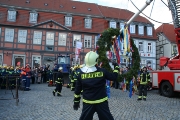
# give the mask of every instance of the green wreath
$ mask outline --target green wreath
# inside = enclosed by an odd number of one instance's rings
[[[103,32],[98,40],[97,45],[100,47],[98,48],[99,60],[97,61],[102,62],[103,62],[102,67],[106,69],[111,72],[112,72],[112,70],[109,64],[109,61],[107,57],[106,56],[106,51],[109,51],[112,44],[111,42],[112,36],[118,36],[119,34],[119,29],[116,29],[110,28],[108,29]],[[133,49],[132,56],[132,62],[133,60],[132,66],[126,74],[123,74],[118,76],[118,80],[119,82],[123,81],[124,78],[126,78],[126,80],[129,84],[130,79],[131,81],[134,75],[135,78],[137,78],[137,76],[140,66],[140,58],[138,50],[135,44],[134,43],[133,39],[130,39],[132,48]]]

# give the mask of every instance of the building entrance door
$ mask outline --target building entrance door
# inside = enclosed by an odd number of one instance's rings
[[[25,55],[13,55],[13,66],[15,67],[20,65],[21,66],[19,67],[24,67],[25,65]],[[19,65],[17,65],[18,63]]]

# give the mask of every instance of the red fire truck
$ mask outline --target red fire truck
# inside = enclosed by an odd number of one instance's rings
[[[161,67],[165,66],[169,67],[170,70],[166,71],[164,70],[156,71],[152,71],[152,86],[153,88],[157,88],[159,89],[159,93],[164,96],[168,97],[172,97],[176,91],[179,92],[180,92],[180,54],[179,56],[180,52],[180,5],[179,0],[168,0],[169,7],[171,7],[171,12],[173,17],[174,27],[175,25],[176,41],[177,45],[179,54],[176,56],[172,58],[165,57],[161,57],[160,59],[160,63],[159,63]]]

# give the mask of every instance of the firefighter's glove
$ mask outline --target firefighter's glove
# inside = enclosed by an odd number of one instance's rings
[[[80,109],[80,102],[74,102],[73,108],[75,109],[73,110],[78,110],[79,107]]]

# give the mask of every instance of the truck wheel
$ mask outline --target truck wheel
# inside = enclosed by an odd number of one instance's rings
[[[166,81],[167,82],[163,82],[161,86],[161,92],[163,96],[168,97],[172,97],[174,93],[172,85],[168,82]]]

